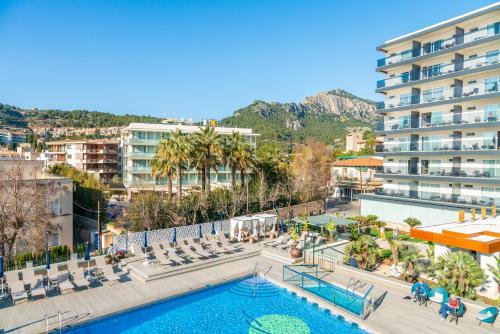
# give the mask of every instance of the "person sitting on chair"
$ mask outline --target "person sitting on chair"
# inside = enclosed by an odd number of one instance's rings
[[[449,303],[443,303],[440,310],[441,318],[442,316],[441,320],[445,320],[448,314],[449,315],[453,315],[457,313],[460,307],[460,301],[453,294],[448,302]]]
[[[426,297],[426,293],[424,288],[423,285],[419,285],[415,288],[414,295],[414,302],[420,301]]]

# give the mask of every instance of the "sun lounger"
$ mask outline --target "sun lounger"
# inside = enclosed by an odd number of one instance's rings
[[[172,260],[168,258],[165,254],[164,250],[161,248],[159,243],[153,243],[152,246],[153,252],[156,259],[157,260],[158,260],[161,265],[170,265],[172,261]]]
[[[77,271],[79,270],[78,264],[77,260],[71,260],[67,262],[67,267],[69,272],[72,274]]]
[[[28,300],[28,295],[26,289],[25,291],[24,283],[21,281],[11,281],[9,284],[10,293],[14,304],[19,300],[24,299]]]
[[[237,244],[233,242],[232,242],[227,238],[223,232],[219,231],[217,234],[217,237],[219,241],[222,245],[224,247],[227,249],[232,250],[236,250],[240,248],[241,246],[241,244]]]
[[[202,243],[196,243],[194,239],[195,238],[188,238],[187,241],[188,246],[193,247],[196,253],[204,256],[205,257],[209,257],[213,255],[214,254],[209,253],[208,251],[204,250],[201,244]]]
[[[46,290],[42,279],[38,278],[37,278],[34,283],[31,284],[30,293],[32,298],[38,296],[46,296]]]
[[[231,252],[232,250],[223,246],[222,245],[214,236],[208,236],[208,235],[202,240],[201,240],[204,244],[208,246],[213,251],[218,254],[227,252]]]
[[[57,277],[57,286],[60,292],[63,293],[63,291],[69,290],[73,290],[74,288],[70,281],[70,276],[69,272],[67,272],[65,273],[59,274]]]
[[[181,241],[177,243],[177,245],[188,258],[193,259],[202,259],[206,257],[204,255],[198,254],[193,251],[192,251],[190,247],[184,244],[183,240],[181,240]]]
[[[7,281],[7,284],[9,284],[17,282],[22,282],[22,281],[19,277],[19,272],[16,270],[12,270],[14,271],[7,271],[4,273]]]
[[[120,278],[119,276],[115,274],[113,269],[112,265],[106,265],[102,268],[101,268],[103,275],[103,279],[104,277],[107,281],[114,282],[119,282]]]
[[[292,246],[294,242],[293,239],[290,238],[286,243],[281,245],[279,244],[275,246],[272,247],[279,249],[280,250],[286,250],[286,249],[291,247]]]
[[[84,270],[85,269],[81,268],[72,273],[73,280],[72,284],[73,283],[77,289],[78,290],[83,287],[88,287],[86,288],[90,289],[90,283],[85,276]]]
[[[57,280],[57,276],[62,273],[66,272],[68,271],[60,270],[58,265],[56,264],[52,264],[47,274],[48,275],[48,279],[52,281],[56,281]]]
[[[278,238],[267,241],[261,242],[262,245],[266,246],[278,243],[282,243],[284,238],[285,238],[285,235],[282,235],[278,237]]]

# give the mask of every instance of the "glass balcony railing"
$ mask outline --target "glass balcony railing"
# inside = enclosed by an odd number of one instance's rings
[[[469,195],[453,194],[443,194],[438,192],[426,191],[395,190],[385,189],[376,189],[375,194],[382,196],[388,196],[398,198],[406,198],[437,201],[449,203],[466,204],[485,206],[496,206],[500,205],[500,198],[496,197],[473,196]]]
[[[137,166],[133,166],[135,167],[129,167],[128,169],[129,173],[133,174],[144,173],[149,173],[151,172],[151,168],[149,167]]]
[[[399,76],[389,78],[377,81],[377,88],[381,88],[392,87],[407,83],[441,76],[453,73],[456,73],[499,63],[500,59],[500,53],[496,51],[483,56],[447,64],[442,64],[425,67],[420,71],[412,71],[402,74]]]
[[[412,120],[407,116],[396,119],[377,122],[376,127],[377,131],[389,131],[402,130],[410,128],[430,128],[454,125],[469,124],[495,122],[500,121],[498,110],[490,110],[480,109],[482,110],[467,111],[456,113],[448,113],[436,112],[427,114],[424,114],[416,120]]]
[[[462,35],[457,35],[430,43],[425,43],[420,47],[406,50],[396,54],[383,58],[377,60],[377,67],[400,63],[403,61],[424,55],[433,53],[460,45],[469,43],[489,37],[497,35],[500,33],[500,21],[486,26],[480,29],[466,33]]]
[[[480,137],[476,136],[469,138],[463,138],[458,140],[453,138],[421,140],[417,142],[402,141],[392,142],[387,142],[376,146],[376,152],[420,152],[429,152],[461,150],[465,151],[496,150],[498,149],[496,133],[490,137]]]
[[[409,175],[432,176],[461,177],[490,178],[500,178],[500,170],[495,169],[488,166],[480,165],[476,165],[472,166],[462,165],[462,166],[451,168],[448,167],[446,168],[433,167],[424,169],[422,167],[419,172],[410,172],[407,166],[398,166],[384,167],[382,173],[388,175]],[[413,169],[417,170],[418,168]]]
[[[394,96],[390,97],[383,102],[377,102],[377,109],[390,110],[390,109],[416,105],[420,104],[421,105],[442,101],[448,101],[452,102],[453,99],[491,94],[499,92],[500,80],[496,80],[481,84],[471,84],[460,87],[446,88],[448,89],[438,88],[427,91],[424,91],[420,94],[416,95],[406,94],[402,94],[398,97]]]
[[[162,140],[158,139],[151,139],[135,138],[131,138],[128,140],[128,144],[143,144],[156,145]]]

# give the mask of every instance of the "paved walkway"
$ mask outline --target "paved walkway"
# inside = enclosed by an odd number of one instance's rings
[[[4,333],[40,333],[45,331],[45,314],[49,314],[50,328],[57,327],[57,312],[62,311],[63,325],[72,324],[129,308],[204,287],[208,284],[213,284],[252,273],[255,262],[265,262],[273,265],[268,277],[282,285],[282,263],[258,254],[254,257],[243,259],[144,283],[131,279],[124,275],[120,284],[106,285],[89,290],[22,303],[15,306],[6,305],[0,306],[0,329],[4,328]],[[484,326],[478,327],[474,318],[480,308],[469,304],[465,317],[460,319],[458,325],[440,321],[436,305],[418,306],[406,298],[409,294],[409,285],[393,281],[374,275],[337,265],[334,272],[324,278],[336,282],[347,281],[351,276],[376,286],[376,292],[380,299],[380,306],[365,320],[358,319],[315,296],[291,286],[287,287],[304,295],[318,304],[359,323],[362,326],[368,327],[377,333],[417,333],[421,334],[492,333],[499,333],[498,323],[494,328]]]

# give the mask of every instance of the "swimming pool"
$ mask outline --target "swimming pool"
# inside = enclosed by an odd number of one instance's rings
[[[138,334],[145,333],[151,334],[158,333],[175,333],[234,334],[239,333],[258,334],[307,334],[311,333],[362,334],[367,332],[359,328],[356,323],[346,322],[343,317],[334,315],[310,303],[306,300],[266,280],[259,278],[248,278],[241,280],[205,289],[198,292],[181,296],[107,317],[76,327],[68,329],[63,333],[134,333]]]

